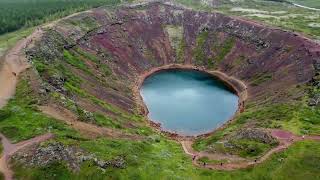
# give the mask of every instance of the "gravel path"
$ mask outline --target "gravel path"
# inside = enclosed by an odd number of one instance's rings
[[[259,158],[255,160],[248,160],[237,156],[214,153],[203,152],[203,151],[199,152],[195,151],[192,147],[192,141],[181,141],[182,146],[185,153],[192,157],[194,165],[203,168],[219,170],[230,170],[241,169],[256,165],[261,163],[268,159],[272,154],[285,150],[292,144],[295,142],[305,140],[316,140],[320,141],[320,136],[297,136],[287,131],[275,129],[271,129],[270,132],[272,136],[276,138],[279,142],[278,146],[270,150],[265,154]],[[203,164],[198,161],[201,157],[206,157],[211,160],[222,161],[220,160],[227,161],[226,163],[218,164]]]

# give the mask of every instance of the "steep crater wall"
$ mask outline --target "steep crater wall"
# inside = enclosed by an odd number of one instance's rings
[[[297,34],[273,28],[263,26],[259,24],[217,13],[198,12],[164,4],[152,3],[143,6],[123,7],[112,9],[98,8],[63,20],[45,34],[39,44],[28,51],[29,59],[33,62],[43,81],[44,95],[51,94],[50,100],[58,101],[79,114],[80,119],[90,120],[90,112],[98,112],[109,116],[117,121],[124,123],[127,128],[137,126],[132,119],[139,119],[139,113],[133,89],[137,84],[141,75],[155,68],[172,64],[187,65],[207,71],[219,71],[242,81],[246,84],[248,93],[246,104],[250,106],[289,102],[302,97],[306,92],[301,86],[313,80],[316,74],[314,66],[319,61],[320,53],[319,45]]]

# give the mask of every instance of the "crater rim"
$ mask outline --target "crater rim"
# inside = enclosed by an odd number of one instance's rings
[[[135,99],[139,114],[143,116],[146,120],[149,126],[157,131],[174,140],[192,140],[196,138],[203,137],[207,137],[219,130],[226,128],[230,123],[234,121],[236,116],[244,111],[244,105],[246,100],[248,96],[247,87],[244,82],[240,80],[226,74],[218,70],[214,70],[210,71],[205,68],[192,65],[172,64],[167,64],[169,65],[164,65],[157,67],[152,68],[138,75],[137,80],[134,84],[133,90]],[[168,71],[169,70],[191,70],[200,72],[210,76],[216,80],[222,83],[233,93],[238,96],[238,106],[236,111],[231,118],[225,121],[222,125],[212,129],[206,133],[202,133],[198,135],[185,135],[173,132],[167,129],[163,129],[161,123],[156,122],[152,120],[152,119],[148,117],[149,111],[147,105],[146,105],[140,92],[144,82],[149,77],[157,74],[164,71]]]

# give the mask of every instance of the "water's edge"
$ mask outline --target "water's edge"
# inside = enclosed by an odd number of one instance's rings
[[[244,103],[248,96],[247,89],[246,85],[241,81],[233,77],[231,77],[224,73],[219,71],[209,71],[204,68],[189,65],[173,64],[170,64],[159,67],[156,67],[146,72],[145,72],[138,76],[133,88],[134,95],[137,106],[140,113],[142,115],[146,118],[149,125],[157,131],[162,133],[173,139],[179,140],[184,139],[193,139],[197,137],[206,137],[210,135],[216,131],[224,128],[234,120],[236,115],[244,111]],[[166,130],[162,129],[161,124],[157,123],[153,121],[148,117],[149,111],[146,105],[143,100],[143,98],[140,93],[141,88],[146,78],[157,73],[167,70],[192,70],[201,72],[211,76],[217,80],[221,82],[226,86],[239,97],[238,102],[238,106],[237,110],[234,115],[221,126],[207,133],[195,136],[185,136]]]

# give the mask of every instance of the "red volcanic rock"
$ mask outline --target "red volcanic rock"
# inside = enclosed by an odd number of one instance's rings
[[[96,74],[102,74],[98,67],[105,65],[109,67],[112,74],[103,80],[99,80],[71,66],[70,71],[86,83],[81,83],[81,89],[99,99],[120,108],[122,111],[135,112],[136,108],[138,85],[139,78],[152,70],[166,66],[179,64],[178,68],[186,66],[209,72],[216,70],[232,78],[228,79],[228,84],[234,89],[239,88],[237,80],[241,80],[245,84],[247,89],[243,90],[248,92],[248,98],[239,104],[239,111],[243,112],[246,103],[262,104],[289,101],[300,96],[302,90],[296,87],[311,81],[316,73],[315,67],[319,70],[320,48],[318,44],[295,33],[269,27],[253,22],[235,17],[231,17],[218,13],[199,12],[178,7],[159,3],[150,3],[135,7],[122,7],[106,10],[101,8],[95,9],[91,12],[76,16],[57,24],[54,34],[60,34],[56,41],[51,38],[44,38],[40,48],[32,53],[32,57],[37,57],[37,53],[45,57],[50,57],[50,63],[54,63],[54,59],[63,59],[63,47],[67,47],[70,51],[79,49],[96,56],[99,62],[95,67],[90,61],[85,61],[89,69]],[[98,109],[116,117],[120,114],[104,110],[99,103],[90,103],[73,94],[75,100],[78,105],[92,111]],[[84,19],[89,16],[98,25],[94,27],[79,28],[74,21]],[[42,77],[47,83],[50,77]],[[152,126],[158,127],[161,125],[153,123]],[[173,32],[168,31],[169,26]],[[147,110],[141,114],[147,114]],[[65,45],[61,46],[62,41]]]

